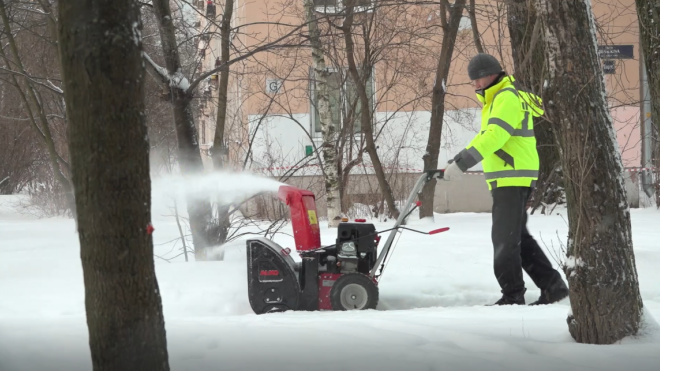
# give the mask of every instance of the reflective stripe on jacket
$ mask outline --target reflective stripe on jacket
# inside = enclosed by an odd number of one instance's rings
[[[469,168],[481,161],[485,177],[490,190],[497,187],[518,186],[533,187],[538,177],[539,161],[533,127],[533,117],[543,115],[541,98],[532,94],[517,90],[512,83],[513,77],[506,76],[496,84],[485,90],[484,95],[476,94],[483,106],[481,116],[481,130],[460,154],[465,168]]]

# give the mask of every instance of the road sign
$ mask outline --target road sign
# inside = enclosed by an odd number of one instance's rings
[[[266,81],[266,89],[267,93],[278,93],[280,90],[282,86],[283,80],[276,78],[267,78]]]
[[[634,58],[634,45],[602,45],[598,47],[598,54],[601,59],[630,59]]]
[[[614,74],[615,72],[615,61],[611,60],[604,60],[603,63],[603,73],[606,74]]]

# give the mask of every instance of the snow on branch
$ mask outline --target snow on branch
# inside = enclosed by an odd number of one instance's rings
[[[186,93],[189,88],[189,81],[182,73],[178,72],[172,74],[168,73],[167,69],[155,63],[151,57],[145,52],[143,54],[144,59],[151,65],[155,74],[163,81],[168,84],[170,88],[176,88],[180,89]]]

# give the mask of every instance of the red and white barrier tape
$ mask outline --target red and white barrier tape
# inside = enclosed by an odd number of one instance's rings
[[[312,167],[319,167],[319,164],[310,164],[312,165],[292,166],[270,167],[266,168],[262,167],[263,168],[254,168],[253,171],[268,171],[281,170],[298,169]],[[419,173],[423,171],[420,169],[407,168],[397,167],[383,167],[384,170],[396,170],[409,171]],[[370,165],[362,164],[358,164],[357,167],[374,168],[374,166]]]
[[[312,167],[319,167],[319,164],[309,164],[311,165],[295,166],[288,166],[263,168],[258,168],[252,169],[255,171],[272,171],[281,170],[298,169]],[[657,167],[626,167],[623,171],[630,172],[657,171]],[[398,167],[383,167],[384,170],[399,170],[405,172],[423,173],[423,170],[421,169],[408,168]],[[483,171],[469,171],[464,174],[477,175],[483,175]],[[374,168],[374,166],[370,165],[363,164],[360,164],[356,166],[359,166],[367,168]]]

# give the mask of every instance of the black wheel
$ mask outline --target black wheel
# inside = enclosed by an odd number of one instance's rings
[[[351,310],[376,309],[379,294],[377,285],[366,276],[359,273],[350,273],[342,276],[337,279],[331,288],[330,297],[331,303],[333,310]]]

